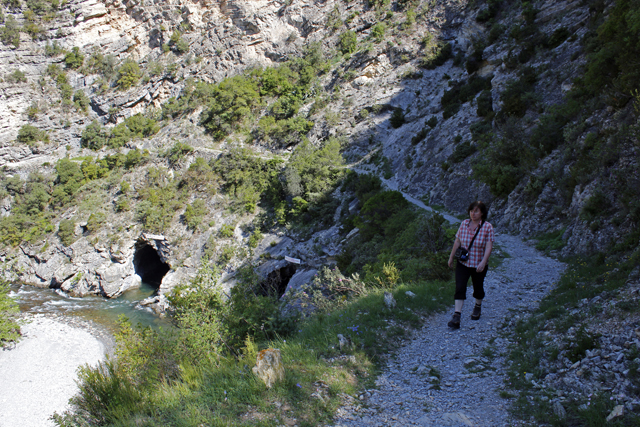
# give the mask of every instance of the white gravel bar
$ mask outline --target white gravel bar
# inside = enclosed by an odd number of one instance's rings
[[[19,343],[12,348],[0,350],[0,427],[46,427],[55,425],[51,419],[54,412],[61,413],[68,408],[68,400],[79,390],[76,383],[78,367],[88,364],[94,366],[105,357],[105,345],[86,328],[68,321],[61,317],[54,318],[39,314],[28,316],[21,328],[23,336]]]

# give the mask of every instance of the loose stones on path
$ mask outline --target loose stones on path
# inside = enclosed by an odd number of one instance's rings
[[[451,330],[446,326],[452,310],[432,315],[413,339],[391,357],[386,368],[376,381],[377,388],[365,391],[360,397],[359,402],[340,408],[337,413],[335,426],[405,426],[409,425],[430,426],[515,426],[517,422],[510,420],[507,410],[510,402],[499,395],[505,384],[504,356],[509,342],[500,336],[500,330],[510,324],[512,319],[525,316],[556,283],[565,267],[562,263],[543,256],[516,237],[505,235],[497,235],[497,246],[509,255],[500,267],[489,270],[485,283],[486,297],[484,301],[482,317],[477,321],[470,320],[473,299],[469,290],[460,330]]]

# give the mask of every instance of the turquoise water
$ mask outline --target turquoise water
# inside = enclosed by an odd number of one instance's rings
[[[71,316],[78,316],[104,326],[111,331],[115,331],[118,317],[122,315],[127,316],[133,325],[149,326],[155,329],[160,327],[167,328],[171,326],[167,319],[161,318],[150,309],[138,306],[138,302],[154,294],[158,289],[143,282],[141,288],[128,290],[117,298],[109,299],[97,296],[73,297],[59,289],[44,289],[26,285],[11,285],[11,296],[17,301],[22,312],[59,314]]]

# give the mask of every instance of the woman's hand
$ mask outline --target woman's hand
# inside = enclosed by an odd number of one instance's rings
[[[486,265],[486,261],[482,260],[478,265],[476,269],[477,272],[481,272],[485,269]]]
[[[448,266],[453,269],[454,267],[454,258],[452,257],[450,257],[448,261]]]

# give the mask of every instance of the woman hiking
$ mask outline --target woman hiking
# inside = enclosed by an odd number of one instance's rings
[[[471,316],[471,320],[479,320],[481,313],[481,305],[485,296],[484,287],[484,281],[488,268],[487,264],[492,250],[495,237],[492,225],[486,221],[488,210],[484,203],[480,201],[475,201],[469,205],[467,211],[470,218],[463,221],[458,231],[448,262],[450,268],[454,267],[453,262],[457,260],[455,268],[456,288],[454,296],[455,304],[455,309],[452,319],[448,322],[448,326],[455,329],[459,329],[462,310],[466,296],[467,284],[470,276],[472,280],[475,303]]]

